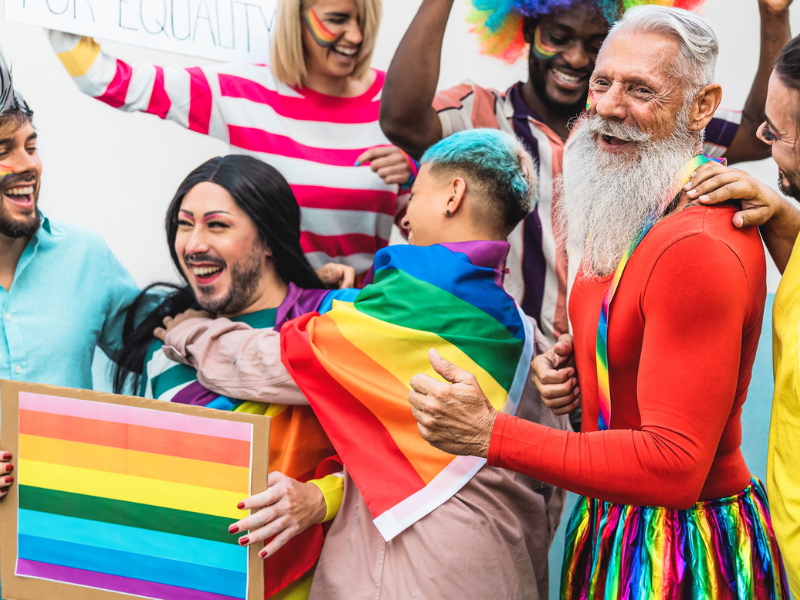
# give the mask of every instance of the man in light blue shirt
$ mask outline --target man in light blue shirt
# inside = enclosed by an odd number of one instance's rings
[[[43,166],[36,148],[36,133],[32,124],[32,113],[20,96],[12,91],[7,70],[0,56],[0,379],[18,380],[82,388],[92,388],[92,360],[97,345],[112,358],[116,349],[120,347],[126,309],[139,292],[133,279],[113,254],[99,234],[76,226],[49,221],[37,208]],[[4,496],[13,480],[8,465],[0,465],[0,499]],[[0,464],[11,456],[0,450]]]

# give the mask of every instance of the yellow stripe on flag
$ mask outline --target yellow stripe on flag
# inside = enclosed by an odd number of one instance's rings
[[[249,493],[249,469],[242,467],[138,451],[22,434],[19,438],[19,458],[34,461],[152,479],[190,485],[200,484],[204,487],[234,492],[245,498]]]
[[[83,36],[80,40],[71,50],[56,54],[71,77],[79,77],[85,75],[93,65],[101,51],[101,47],[92,38]]]
[[[352,304],[334,301],[334,309],[325,314],[333,319],[344,337],[378,364],[391,373],[410,391],[410,381],[414,375],[423,373],[442,381],[441,377],[433,370],[428,357],[428,350],[433,347],[442,357],[475,376],[481,388],[493,406],[499,410],[505,405],[508,395],[505,389],[486,371],[456,346],[433,333],[410,329],[384,322],[361,313],[354,308]]]
[[[199,486],[159,481],[154,479],[105,472],[75,467],[64,466],[25,459],[20,459],[18,467],[19,484],[78,494],[143,504],[229,518],[236,520],[244,518],[249,512],[237,510],[236,505],[243,499],[240,493],[217,490]]]

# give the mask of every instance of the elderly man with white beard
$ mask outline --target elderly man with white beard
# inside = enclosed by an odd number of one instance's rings
[[[766,292],[764,251],[756,229],[736,230],[731,221],[737,207],[708,208],[691,201],[682,190],[694,171],[709,159],[701,155],[702,132],[721,100],[721,87],[713,82],[719,42],[705,20],[687,11],[651,6],[631,9],[610,34],[599,55],[591,80],[589,113],[580,120],[566,151],[562,186],[564,235],[582,258],[570,300],[575,366],[564,365],[563,353],[554,348],[534,360],[534,381],[544,396],[572,402],[575,392],[570,375],[577,369],[584,419],[582,433],[558,431],[493,410],[473,376],[432,353],[431,364],[450,385],[421,374],[414,377],[409,398],[423,438],[446,452],[484,456],[492,466],[505,468],[581,494],[568,528],[561,592],[563,598],[788,598],[785,576],[761,482],[751,476],[741,453],[741,417],[759,337]]]

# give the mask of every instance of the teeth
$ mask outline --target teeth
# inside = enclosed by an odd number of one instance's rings
[[[334,48],[337,52],[346,56],[353,56],[357,53],[357,49],[338,46]]]
[[[554,69],[554,73],[558,75],[558,77],[566,82],[571,83],[576,83],[580,81],[580,77],[576,77],[565,73],[559,70]]]
[[[204,277],[211,274],[218,272],[222,270],[220,267],[208,267],[204,268],[193,268],[192,270],[195,275],[200,277]]]
[[[26,187],[22,188],[21,187],[15,188],[9,190],[4,194],[11,196],[23,196],[33,194],[34,189],[31,185],[30,187]]]

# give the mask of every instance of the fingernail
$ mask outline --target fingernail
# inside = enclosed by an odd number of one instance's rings
[[[687,190],[691,189],[692,185],[692,182],[690,181],[685,184],[684,189]]]
[[[10,484],[13,483],[14,479],[13,477],[6,477],[5,482],[6,484]]]
[[[13,465],[9,464],[6,467],[6,471],[9,472],[13,470]]]
[[[267,557],[268,553],[266,550],[262,550],[259,554],[259,556],[263,559]]]
[[[245,506],[244,502],[239,502],[241,503],[238,503],[237,507],[239,510],[243,510],[245,507]]]
[[[10,460],[12,457],[11,453],[6,452],[3,456],[3,460]]]
[[[238,542],[241,546],[244,546],[248,544],[249,542],[249,538],[247,537],[243,537],[239,539]]]
[[[359,167],[360,165],[359,161],[357,160],[354,165],[355,167]]]
[[[229,528],[229,534],[234,534],[238,532],[239,531],[239,527],[235,525],[231,525]]]
[[[703,202],[707,201],[710,199],[708,195],[704,195],[699,197],[699,200]]]
[[[694,196],[698,193],[697,190],[693,189],[694,190],[688,190],[690,191],[686,192],[688,196]]]

